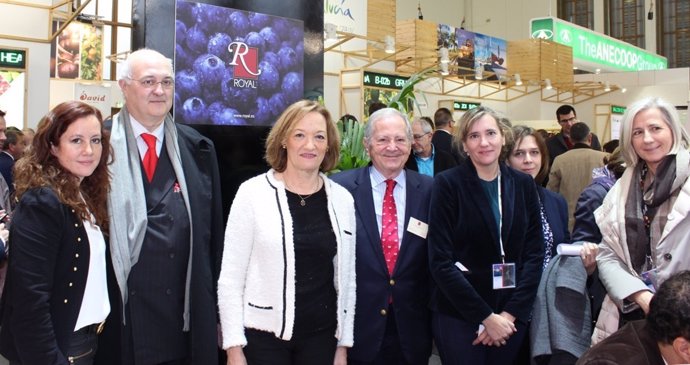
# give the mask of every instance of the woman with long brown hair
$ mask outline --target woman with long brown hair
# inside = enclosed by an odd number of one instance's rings
[[[57,105],[40,122],[31,150],[15,166],[16,195],[19,201],[13,215],[10,233],[12,245],[3,306],[2,327],[0,331],[0,352],[14,364],[92,364],[99,332],[110,310],[106,279],[107,248],[105,238],[108,229],[106,203],[110,180],[107,165],[110,159],[110,146],[107,132],[104,128],[101,113],[89,105],[74,100]]]

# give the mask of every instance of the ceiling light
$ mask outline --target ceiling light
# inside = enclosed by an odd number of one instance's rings
[[[605,84],[604,91],[607,92],[611,91],[611,89],[609,81],[605,81]]]
[[[601,73],[601,69],[600,68],[596,68],[598,69],[595,69],[595,74],[600,74]]]
[[[514,76],[515,81],[515,85],[517,86],[521,86],[523,84],[521,78],[520,74],[518,73],[517,72]]]
[[[546,80],[545,78],[545,89],[550,90],[553,88],[552,85],[551,80],[547,78]]]
[[[623,87],[622,89],[621,87],[621,93],[626,93],[627,92],[627,88]]]
[[[324,24],[325,36],[325,40],[337,40],[337,28],[335,24],[331,23],[326,23]]]
[[[449,52],[448,48],[444,47],[443,47],[441,48],[440,49],[440,56],[441,62],[442,64],[446,64],[450,62],[449,59]]]
[[[475,79],[480,80],[484,79],[483,78],[483,69],[481,65],[477,66],[476,65],[475,72]]]
[[[440,63],[440,74],[444,76],[449,75],[448,64],[449,63]]]
[[[385,37],[385,52],[390,54],[395,53],[395,38],[392,36],[389,35]]]

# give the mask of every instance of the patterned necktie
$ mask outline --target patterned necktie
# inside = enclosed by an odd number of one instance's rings
[[[397,213],[393,192],[396,183],[394,180],[388,179],[386,182],[386,189],[383,201],[382,222],[382,226],[381,239],[383,252],[389,274],[392,275],[396,262],[399,249]]]
[[[156,151],[156,138],[153,134],[143,133],[141,135],[148,147],[143,160],[144,169],[147,176],[148,181],[151,182],[155,171],[158,160],[158,157]]]

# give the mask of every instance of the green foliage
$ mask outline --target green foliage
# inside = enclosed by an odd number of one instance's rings
[[[412,117],[413,109],[413,104],[417,106],[418,109],[420,109],[415,92],[415,87],[418,83],[427,79],[430,75],[439,72],[435,65],[423,70],[418,73],[411,75],[409,79],[404,83],[401,89],[389,102],[388,106],[404,113]],[[426,103],[426,98],[424,94],[420,92],[420,94]]]
[[[351,119],[347,119],[346,121],[340,120],[336,123],[339,134],[341,139],[340,143],[341,147],[339,163],[331,173],[362,167],[367,165],[370,159],[363,145],[363,139],[366,126],[364,123]]]

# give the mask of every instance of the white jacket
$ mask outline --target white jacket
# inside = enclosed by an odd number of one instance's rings
[[[633,268],[627,243],[625,224],[625,204],[630,186],[638,187],[638,181],[633,181],[634,169],[629,167],[607,195],[601,207],[595,211],[595,218],[603,237],[597,257],[599,276],[608,293],[597,321],[597,333],[593,337],[594,342],[604,338],[618,329],[618,308],[622,308],[624,299],[636,292],[648,289]],[[667,221],[661,234],[659,242],[652,246],[652,254],[658,270],[659,284],[671,275],[680,271],[690,269],[690,208],[690,179],[687,179],[680,188],[678,195],[668,214]]]
[[[247,342],[244,332],[245,327],[271,332],[283,340],[291,340],[294,325],[295,305],[295,264],[292,219],[283,182],[275,179],[273,169],[266,173],[248,180],[241,185],[232,204],[227,223],[221,271],[218,283],[218,300],[223,338],[222,347],[245,346]],[[335,335],[338,340],[338,346],[352,347],[356,289],[355,270],[355,244],[356,222],[353,199],[348,191],[321,174],[328,198],[328,210],[337,244],[337,251],[334,261],[334,284],[337,294],[337,327]]]

